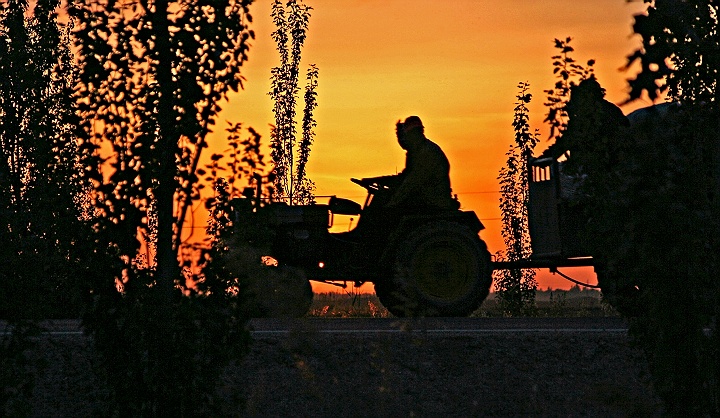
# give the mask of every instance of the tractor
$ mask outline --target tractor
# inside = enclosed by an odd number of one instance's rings
[[[293,312],[304,315],[313,298],[309,280],[333,284],[352,282],[357,284],[372,283],[381,302],[393,315],[401,317],[434,316],[467,316],[477,309],[489,293],[493,271],[502,269],[545,268],[579,285],[597,288],[601,286],[579,282],[557,271],[562,267],[594,267],[601,283],[604,296],[612,302],[618,299],[628,300],[631,308],[637,299],[638,287],[619,283],[602,261],[595,259],[585,246],[581,234],[589,219],[580,206],[571,203],[583,179],[564,171],[565,162],[549,154],[528,160],[529,193],[528,220],[533,255],[526,259],[511,261],[493,261],[485,243],[478,235],[485,228],[474,211],[452,210],[392,212],[385,204],[393,192],[393,187],[378,179],[350,179],[368,191],[364,206],[345,198],[331,197],[327,204],[291,205],[280,202],[261,204],[261,180],[256,181],[257,187],[243,199],[236,199],[236,217],[265,227],[271,237],[266,256],[271,257],[283,271],[283,276],[297,278],[282,283],[295,283],[303,287],[292,293],[305,295],[305,304]],[[627,116],[633,126],[647,119],[663,119],[668,107],[662,105],[636,111]],[[345,232],[330,232],[336,214],[359,217],[356,228]]]
[[[492,268],[491,257],[486,245],[479,235],[484,226],[473,211],[455,210],[399,213],[384,209],[384,204],[390,196],[391,188],[379,181],[350,179],[367,190],[367,197],[363,206],[351,200],[332,196],[327,204],[291,205],[280,202],[261,204],[259,182],[253,198],[237,199],[234,205],[237,220],[248,221],[263,225],[270,235],[270,242],[265,255],[280,267],[301,277],[294,282],[302,285],[295,291],[310,296],[304,309],[308,308],[312,295],[308,280],[341,285],[352,281],[357,285],[372,282],[379,300],[394,315],[400,317],[435,316],[467,316],[477,309],[487,296],[492,282]],[[330,232],[336,215],[347,215],[360,218],[355,228],[345,232]]]

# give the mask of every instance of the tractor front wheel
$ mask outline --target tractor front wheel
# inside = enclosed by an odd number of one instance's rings
[[[285,266],[266,267],[266,276],[260,280],[256,280],[254,286],[251,287],[251,297],[254,303],[254,314],[264,318],[296,318],[306,315],[312,303],[313,295],[310,283],[301,269]]]

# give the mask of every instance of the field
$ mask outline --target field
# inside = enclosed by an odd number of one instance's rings
[[[602,300],[601,292],[591,289],[583,290],[577,287],[567,290],[539,290],[536,294],[537,317],[592,317],[617,316],[616,312]],[[344,293],[316,293],[308,316],[315,317],[338,317],[342,318],[363,317],[386,317],[391,316],[387,310],[382,305],[375,294],[348,292]],[[499,317],[503,315],[494,293],[491,293],[481,306],[473,315],[479,317]]]

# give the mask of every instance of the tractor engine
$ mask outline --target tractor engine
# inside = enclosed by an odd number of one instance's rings
[[[299,267],[316,267],[318,262],[322,259],[325,245],[329,234],[328,229],[331,225],[331,216],[328,205],[314,205],[292,206],[281,204],[272,204],[260,209],[267,223],[274,233],[272,240],[272,256],[283,263]]]
[[[295,266],[311,271],[324,267],[320,264],[327,258],[333,242],[329,229],[333,225],[333,215],[359,215],[362,209],[359,204],[347,199],[339,198],[332,196],[328,204],[290,205],[283,203],[273,203],[260,207],[254,217],[257,221],[266,226],[272,235],[270,255],[282,264]]]

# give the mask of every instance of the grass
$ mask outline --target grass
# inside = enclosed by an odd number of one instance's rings
[[[619,315],[611,306],[602,300],[602,295],[599,291],[590,289],[585,290],[575,287],[568,290],[540,290],[536,292],[535,303],[535,316],[542,317],[610,317]],[[473,316],[490,317],[502,317],[503,313],[494,294],[490,294]]]
[[[617,312],[606,303],[602,301],[602,296],[599,291],[590,289],[585,290],[575,287],[568,290],[540,290],[536,292],[536,316],[543,317],[599,317],[618,316]],[[321,293],[315,294],[308,316],[313,317],[334,317],[341,318],[368,317],[383,318],[392,316],[382,304],[374,293],[368,293],[346,292],[347,293]],[[500,317],[504,316],[494,295],[491,293],[481,306],[473,315],[479,317]]]
[[[364,317],[373,317],[382,318],[392,316],[380,302],[377,296],[373,293],[323,293],[315,294],[308,316],[315,317],[336,317],[341,318]]]

